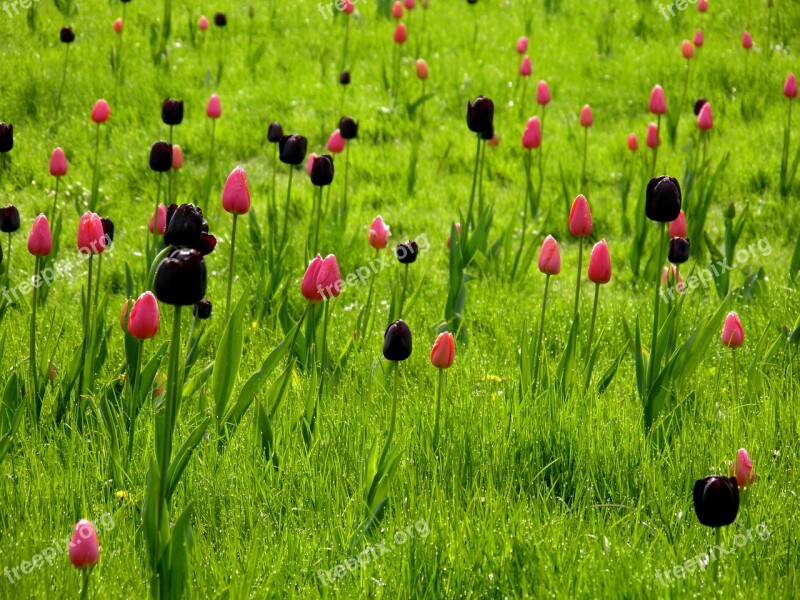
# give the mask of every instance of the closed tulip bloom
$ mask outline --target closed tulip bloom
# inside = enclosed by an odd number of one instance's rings
[[[379,214],[371,223],[369,231],[369,243],[373,248],[377,250],[385,248],[388,244],[388,239],[391,235],[389,226],[385,223]]]
[[[121,33],[123,29],[123,19],[121,18],[117,18],[114,22],[113,28],[116,33]]]
[[[8,124],[0,122],[0,153],[5,153],[10,152],[13,148],[14,143],[13,134],[13,124]]]
[[[589,280],[596,284],[604,284],[610,281],[612,274],[611,259],[606,241],[603,239],[594,245],[592,249],[588,269],[588,276]]]
[[[455,223],[455,227],[457,234],[461,235],[461,224],[459,223]],[[449,235],[446,242],[446,247],[450,249],[451,243],[451,239]]]
[[[494,115],[494,104],[492,100],[480,95],[474,102],[468,102],[467,121],[468,128],[473,132],[479,134],[494,133],[493,121]]]
[[[107,246],[110,246],[114,239],[115,231],[115,226],[112,220],[106,217],[101,217],[101,223],[102,227]]]
[[[208,18],[204,15],[199,18],[198,24],[198,28],[202,31],[206,31],[207,30],[209,26],[209,22]]]
[[[704,43],[704,38],[703,33],[701,29],[698,29],[695,34],[693,41],[694,45],[697,47],[702,47]]]
[[[548,105],[551,101],[551,96],[547,82],[543,80],[538,82],[537,89],[537,103],[542,106]]]
[[[251,202],[246,173],[241,166],[237,166],[229,175],[224,186],[222,197],[222,201],[223,209],[227,212],[238,215],[245,214],[249,211]]]
[[[268,141],[271,143],[278,143],[283,135],[283,131],[282,127],[279,122],[274,122],[269,125],[267,136]]]
[[[635,133],[630,133],[627,140],[627,145],[629,150],[633,152],[637,151],[639,147],[638,139]]]
[[[333,298],[340,295],[342,283],[340,271],[337,259],[334,254],[330,254],[323,259],[318,270],[316,284],[317,290],[321,297]]]
[[[197,303],[193,307],[193,315],[201,320],[206,320],[211,317],[212,311],[212,304],[209,300],[205,299]]]
[[[60,31],[60,41],[63,43],[71,43],[75,40],[75,35],[71,27],[65,25]]]
[[[668,259],[670,263],[677,265],[687,262],[690,256],[690,241],[682,237],[676,237],[670,240],[668,254]]]
[[[341,135],[345,140],[349,140],[357,138],[359,129],[359,124],[351,117],[345,116],[340,119],[338,129]]]
[[[172,168],[173,154],[172,146],[167,141],[159,141],[152,144],[150,152],[149,163],[151,170],[161,173],[167,172]]]
[[[157,334],[159,326],[159,314],[158,305],[155,297],[150,291],[146,291],[135,301],[131,309],[127,327],[130,334],[135,338],[139,340],[151,339]]]
[[[392,11],[392,16],[396,19],[401,19],[403,15],[403,7],[401,2],[398,0],[393,4]]]
[[[708,0],[699,0],[698,5],[698,11],[702,13],[706,12],[708,8]]]
[[[334,165],[332,157],[328,154],[317,156],[311,165],[310,179],[313,185],[321,187],[330,185],[332,183],[334,175]]]
[[[540,147],[542,138],[541,127],[541,123],[538,117],[534,116],[528,120],[525,130],[522,137],[522,146],[526,149],[535,149]]]
[[[681,45],[681,49],[682,55],[686,60],[691,60],[694,56],[694,47],[691,42],[692,41],[687,40],[683,40]]]
[[[110,118],[110,107],[108,103],[105,99],[99,99],[94,105],[91,114],[92,121],[98,124],[104,123]]]
[[[756,478],[756,474],[754,470],[752,461],[746,449],[742,448],[738,450],[736,463],[730,465],[730,476],[735,477],[739,488],[745,488],[755,483]]]
[[[339,81],[340,85],[349,85],[351,82],[351,75],[349,71],[345,70],[344,70],[340,73],[339,77]]]
[[[416,71],[417,77],[421,80],[426,80],[429,75],[428,67],[426,61],[423,59],[418,59],[416,62]]]
[[[751,49],[753,46],[753,42],[751,34],[747,31],[744,31],[742,37],[742,47],[747,50]]]
[[[404,0],[404,5],[407,10],[413,10],[415,7],[415,1],[413,0]]]
[[[44,214],[40,214],[34,221],[27,243],[27,247],[30,254],[41,257],[49,255],[52,249],[52,236],[47,218]]]
[[[561,267],[561,260],[559,247],[557,242],[552,235],[548,235],[544,240],[542,244],[538,260],[538,267],[541,273],[548,275],[559,275]]]
[[[669,223],[668,230],[670,239],[678,237],[683,238],[687,236],[687,226],[684,211],[680,210],[678,217],[676,219]]]
[[[518,38],[517,45],[517,52],[520,54],[524,54],[527,52],[529,41],[528,37],[524,36]]]
[[[721,337],[723,345],[730,348],[737,348],[742,346],[744,341],[745,336],[741,320],[736,312],[730,312],[726,317],[723,327]]]
[[[293,134],[295,135],[284,135],[279,142],[279,155],[280,161],[286,164],[295,165],[302,164],[306,156],[307,148],[307,139],[301,135]]]
[[[787,77],[784,86],[784,94],[787,98],[792,99],[796,98],[798,94],[798,86],[796,78],[794,74],[790,73]]]
[[[383,354],[386,359],[394,362],[403,361],[409,358],[412,352],[412,339],[411,332],[407,324],[402,320],[398,320],[389,325],[385,333],[383,348]]]
[[[713,124],[713,120],[712,111],[710,103],[706,102],[702,107],[698,116],[697,121],[698,128],[704,131],[712,130]]]
[[[661,139],[659,134],[659,130],[657,124],[651,122],[648,127],[646,139],[646,143],[649,148],[654,149],[661,145]]]
[[[655,85],[651,93],[649,105],[649,110],[652,114],[661,115],[666,114],[667,110],[666,97],[663,88],[659,85]]]
[[[220,118],[221,114],[221,103],[219,95],[215,93],[210,96],[207,106],[206,111],[207,117],[212,119],[216,119]]]
[[[166,229],[164,233],[164,242],[168,245],[196,248],[203,234],[207,234],[208,226],[203,218],[202,211],[195,205],[189,203],[178,206],[172,205],[166,215]]]
[[[182,100],[167,98],[162,102],[162,120],[164,124],[172,126],[176,125],[180,125],[183,119],[184,111],[184,103]]]
[[[698,98],[695,102],[693,106],[693,111],[696,116],[698,116],[703,107],[707,102],[708,101],[704,98]]]
[[[72,565],[78,569],[83,569],[90,568],[97,564],[99,560],[99,545],[97,536],[94,528],[91,522],[85,519],[81,519],[75,526],[69,546],[69,558]]]
[[[578,195],[575,199],[571,208],[569,216],[569,228],[572,235],[576,237],[585,237],[591,235],[593,228],[591,213],[587,199],[582,195]]]
[[[101,219],[97,214],[87,211],[81,216],[78,228],[77,239],[77,247],[82,253],[89,254],[101,254],[104,250],[106,246],[106,240]]]
[[[593,124],[593,116],[591,108],[588,104],[582,107],[580,114],[580,122],[581,126],[586,127],[591,127]]]
[[[446,369],[452,366],[455,356],[456,349],[453,334],[449,332],[442,332],[436,339],[431,352],[430,358],[432,366],[442,369]]]
[[[678,218],[681,209],[682,197],[680,185],[677,179],[667,176],[650,179],[646,191],[646,215],[648,219],[657,222],[669,223]]]
[[[17,208],[12,205],[8,205],[0,209],[0,230],[4,233],[12,233],[17,231],[20,227],[20,216]]]
[[[51,176],[57,177],[61,177],[67,174],[68,168],[67,160],[65,154],[61,148],[57,147],[52,153],[50,159],[49,168]]]
[[[416,241],[412,240],[404,243],[399,243],[396,248],[395,253],[399,262],[402,264],[413,264],[417,259],[419,252],[419,247]]]
[[[227,24],[227,19],[226,14],[222,12],[217,12],[214,17],[214,22],[217,27],[225,27]]]
[[[178,144],[173,145],[172,162],[172,170],[178,170],[182,169],[184,160],[183,155],[182,149]]]
[[[346,145],[346,139],[342,136],[341,132],[338,128],[330,135],[327,145],[327,151],[334,153],[341,153],[344,149]]]
[[[154,289],[156,297],[163,303],[179,306],[187,306],[195,304],[204,298],[207,286],[207,273],[202,254],[194,248],[176,249],[158,265],[154,282]]]
[[[317,287],[317,277],[323,260],[320,254],[317,254],[310,262],[307,268],[301,283],[301,292],[305,299],[315,303],[320,302],[324,299]]]
[[[739,507],[739,496],[736,478],[709,477],[695,482],[693,491],[694,509],[699,522],[703,525],[710,527],[719,527],[731,524],[735,521]]]
[[[157,227],[157,234],[162,235],[165,233],[167,221],[167,213],[165,205],[162,202],[158,207],[157,215],[151,215],[149,223],[149,229],[150,233],[155,233],[154,227]],[[157,223],[155,222],[157,217]]]
[[[344,0],[342,7],[342,12],[346,14],[351,14],[354,12],[355,8],[352,0]]]
[[[315,161],[319,154],[313,152],[309,154],[306,163],[306,174],[310,179],[311,175],[314,159]]]
[[[403,44],[407,41],[408,35],[407,29],[404,23],[399,23],[396,27],[394,33],[394,41],[399,44]]]
[[[519,70],[519,74],[523,77],[529,77],[532,72],[532,66],[531,62],[530,57],[526,55],[522,60]]]
[[[677,278],[676,288],[679,294],[683,292],[684,284],[682,277],[675,266],[676,265],[671,265],[668,267],[664,267],[662,273],[662,286],[666,287],[670,273],[674,281]]]

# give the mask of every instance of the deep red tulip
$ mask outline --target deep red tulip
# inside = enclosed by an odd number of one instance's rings
[[[522,60],[519,70],[519,74],[523,77],[529,77],[532,72],[532,67],[530,57],[526,55]]]
[[[437,338],[432,348],[430,359],[433,366],[442,369],[446,369],[453,365],[456,350],[453,335],[449,332],[442,332]]]
[[[559,275],[561,267],[561,260],[559,247],[557,242],[552,235],[548,235],[544,240],[542,244],[538,260],[538,267],[541,273],[548,275]]]
[[[369,242],[372,247],[376,249],[384,249],[388,244],[388,239],[391,235],[389,226],[385,223],[379,214],[371,223],[369,233]]]
[[[666,114],[667,110],[666,97],[663,88],[659,85],[655,85],[651,93],[649,105],[649,110],[652,114],[661,115]]]
[[[91,112],[91,117],[92,121],[98,124],[104,123],[110,118],[110,108],[108,102],[104,99],[100,99],[95,104]]]
[[[784,87],[784,94],[787,98],[792,99],[796,98],[798,94],[798,86],[797,81],[794,74],[790,73],[787,77]]]
[[[593,117],[591,107],[587,104],[582,107],[580,115],[580,124],[584,127],[591,127],[593,124]]]
[[[539,118],[535,116],[528,120],[522,138],[522,146],[526,149],[535,149],[540,147],[542,138],[541,125]]]
[[[404,23],[399,23],[396,27],[394,33],[394,41],[399,44],[403,44],[407,41],[408,35],[407,29]]]
[[[220,118],[221,114],[221,105],[220,98],[217,93],[213,93],[210,97],[206,109],[207,117],[214,119]]]
[[[646,143],[649,148],[654,149],[661,145],[661,139],[659,133],[658,126],[654,123],[651,122],[648,127],[646,139]]]
[[[59,177],[66,175],[68,170],[68,165],[65,154],[61,148],[58,147],[52,152],[49,167],[50,173],[52,176]]]
[[[713,119],[711,106],[709,102],[706,102],[702,107],[699,114],[697,118],[697,124],[699,128],[704,131],[711,130],[713,126]]]
[[[537,89],[537,103],[542,106],[546,106],[550,103],[551,99],[550,92],[547,82],[543,80],[538,82]]]
[[[569,228],[572,235],[576,237],[585,237],[591,235],[593,228],[591,213],[587,199],[582,195],[578,195],[575,199],[571,208],[569,216]]]
[[[637,137],[635,133],[630,133],[627,140],[627,145],[629,150],[633,152],[637,151],[639,146]]]
[[[98,215],[87,211],[81,216],[78,228],[77,239],[77,246],[80,252],[86,254],[100,254],[105,250],[107,242],[101,219]]]

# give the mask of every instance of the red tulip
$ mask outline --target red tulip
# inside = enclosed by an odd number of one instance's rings
[[[682,54],[685,59],[689,60],[694,57],[694,47],[689,40],[683,40],[681,46],[681,50]]]
[[[730,477],[736,477],[738,487],[744,488],[755,483],[756,478],[756,474],[753,468],[752,461],[746,449],[742,448],[738,450],[736,464],[730,463]]]
[[[580,115],[580,124],[584,127],[591,127],[593,124],[593,117],[591,109],[588,104],[583,106]]]
[[[525,54],[527,51],[529,41],[527,36],[523,36],[518,39],[517,44],[517,52],[520,54]]]
[[[430,359],[433,366],[442,369],[446,369],[453,365],[456,350],[453,335],[449,332],[442,332],[437,338],[432,348]]]
[[[98,124],[105,123],[109,119],[110,113],[110,108],[108,102],[104,99],[99,99],[95,104],[91,112],[91,117],[92,121]]]
[[[704,38],[703,33],[701,29],[698,29],[695,34],[693,41],[694,45],[699,48],[703,46],[704,42]]]
[[[222,203],[224,210],[232,214],[242,215],[248,212],[250,208],[250,194],[246,174],[241,166],[237,166],[230,174],[227,179],[224,188],[222,198]]]
[[[44,214],[40,214],[34,221],[28,240],[27,245],[29,253],[35,256],[45,256],[49,255],[52,249],[52,236],[47,218]]]
[[[421,80],[426,80],[429,74],[428,71],[428,67],[425,60],[419,58],[416,62],[416,71],[417,77]]]
[[[58,147],[52,152],[49,166],[50,174],[55,177],[60,177],[66,175],[68,170],[68,165],[65,154],[61,148]]]
[[[687,228],[684,210],[680,210],[679,215],[675,220],[669,223],[668,230],[670,238],[680,237],[681,238],[685,238],[687,234]]]
[[[638,139],[635,133],[631,133],[628,137],[627,144],[629,150],[633,152],[637,151],[639,146],[638,145]]]
[[[413,10],[415,7],[415,1],[413,0],[404,0],[404,5],[407,10]]]
[[[336,297],[340,294],[342,285],[340,271],[336,257],[332,253],[323,260],[318,253],[315,258],[310,262],[301,284],[301,291],[304,297],[311,302],[318,303],[327,298]]]
[[[150,291],[146,291],[135,301],[131,309],[127,327],[130,334],[135,338],[139,340],[143,340],[153,338],[157,334],[159,326],[159,314],[158,305],[155,297]]]
[[[537,103],[540,105],[545,106],[550,103],[551,99],[550,92],[546,81],[543,80],[538,82],[537,91]]]
[[[75,526],[69,547],[69,555],[70,561],[75,568],[82,569],[93,567],[99,560],[99,544],[95,530],[91,522],[85,519],[81,519]]]
[[[369,233],[369,244],[376,250],[385,248],[388,244],[388,239],[391,235],[389,226],[385,223],[379,214],[371,223]]]
[[[698,115],[697,122],[699,129],[706,131],[712,129],[713,125],[713,120],[711,106],[709,102],[703,103],[703,105]]]
[[[163,203],[158,205],[157,224],[157,232],[159,235],[163,235],[166,229],[166,208]],[[151,215],[148,228],[149,228],[150,233],[154,233],[154,226],[156,225],[154,222],[156,215]]]
[[[519,70],[519,74],[523,77],[529,77],[532,72],[532,67],[530,57],[526,55],[522,60]]]
[[[396,19],[401,19],[403,15],[403,4],[398,0],[394,4],[392,10],[392,16]]]
[[[399,44],[403,44],[407,41],[408,35],[407,29],[404,23],[399,23],[396,27],[394,33],[394,41]]]
[[[540,148],[542,136],[540,120],[536,115],[528,120],[522,138],[522,146],[527,150]]]
[[[561,260],[559,247],[557,242],[552,235],[548,235],[544,240],[541,247],[538,262],[538,267],[541,273],[548,275],[559,275],[561,267]]]
[[[702,13],[706,12],[708,8],[708,0],[699,0],[698,5],[698,11]]]
[[[80,252],[86,254],[100,254],[105,250],[107,241],[100,218],[97,214],[86,211],[81,217],[78,228],[77,239],[77,246]]]
[[[796,98],[798,94],[798,86],[797,81],[794,74],[790,73],[787,77],[784,87],[784,94],[787,98],[792,99]]]
[[[216,119],[220,118],[221,114],[221,105],[220,98],[217,93],[213,93],[210,97],[207,106],[206,112],[208,117],[212,119]]]
[[[343,3],[342,7],[342,11],[346,14],[351,14],[355,11],[354,5],[352,0],[344,0]]]
[[[583,195],[578,195],[575,199],[571,208],[569,216],[569,228],[572,235],[576,237],[585,237],[590,235],[593,231],[592,218],[588,202]]]
[[[588,269],[588,277],[591,282],[598,284],[604,284],[611,280],[612,271],[610,255],[606,241],[604,239],[594,245],[591,252]]]
[[[646,139],[646,143],[649,148],[654,149],[661,145],[661,141],[657,124],[651,122],[648,127],[647,135]]]
[[[173,145],[172,168],[174,170],[180,170],[183,166],[183,154],[182,150],[180,146],[176,144]]]
[[[742,45],[744,49],[748,50],[753,47],[753,42],[751,34],[748,31],[744,31],[742,38]]]
[[[121,33],[123,29],[123,22],[122,18],[117,18],[114,22],[113,28],[116,33]]]
[[[736,312],[730,312],[726,317],[721,336],[722,342],[726,347],[735,348],[742,346],[745,336],[742,324],[738,315]]]
[[[661,115],[666,114],[667,110],[666,98],[663,89],[660,85],[655,85],[651,93],[649,105],[649,110],[652,114]]]

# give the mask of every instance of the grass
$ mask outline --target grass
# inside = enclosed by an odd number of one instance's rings
[[[623,233],[619,186],[629,131],[638,133],[643,153],[649,91],[656,82],[665,87],[670,114],[682,114],[675,147],[663,136],[658,169],[683,179],[695,129],[691,105],[698,95],[711,100],[716,118],[709,150],[715,162],[731,153],[704,231],[720,247],[728,204],[750,209],[740,248],[765,239],[769,248],[731,272],[731,308],[741,315],[747,336],[739,366],[762,356],[756,341],[782,339],[776,352],[734,394],[730,354],[715,338],[694,375],[676,386],[678,398],[689,399],[678,432],[663,446],[644,434],[631,351],[603,395],[546,386],[534,397],[521,398],[519,347],[537,328],[545,277],[534,269],[510,281],[504,259],[490,256],[473,267],[464,319],[470,335],[448,374],[439,459],[430,449],[437,374],[427,361],[448,295],[446,237],[470,196],[474,142],[464,123],[465,101],[482,93],[494,99],[500,146],[487,149],[486,195],[496,209],[491,238],[517,239],[525,177],[519,140],[526,119],[537,108],[529,95],[524,116],[513,103],[518,63],[515,40],[525,32],[521,3],[431,1],[423,41],[414,37],[423,20],[419,4],[412,17],[396,110],[383,86],[383,68],[390,74],[393,21],[376,17],[376,2],[355,4],[363,15],[350,25],[351,85],[340,108],[339,64],[344,17],[324,19],[309,0],[255,6],[253,48],[266,48],[254,74],[247,65],[249,19],[244,5],[226,0],[205,8],[194,0],[174,4],[168,67],[154,67],[150,57],[150,30],[163,16],[162,4],[129,3],[124,32],[124,83],[117,84],[108,64],[121,3],[87,0],[72,17],[62,16],[49,1],[36,3],[36,27],[0,11],[3,58],[0,68],[0,119],[16,126],[10,173],[0,180],[3,201],[19,206],[23,225],[13,240],[12,281],[32,273],[34,260],[21,249],[34,217],[53,202],[46,161],[56,144],[64,148],[71,166],[60,199],[64,221],[59,258],[75,257],[74,233],[91,188],[95,128],[88,117],[95,99],[107,97],[113,113],[101,136],[101,211],[116,222],[115,250],[103,262],[108,357],[98,377],[98,390],[112,389],[125,367],[123,337],[115,321],[125,295],[125,264],[140,270],[157,177],[146,167],[149,145],[169,135],[159,119],[160,102],[168,95],[186,100],[186,118],[174,133],[187,165],[179,174],[179,199],[200,202],[220,243],[208,261],[213,314],[196,369],[213,362],[223,326],[230,224],[219,203],[224,177],[238,163],[247,171],[255,208],[241,219],[234,298],[256,287],[260,269],[248,230],[272,194],[272,148],[265,140],[270,120],[309,137],[309,151],[321,152],[342,113],[358,118],[362,130],[350,149],[350,202],[346,222],[323,221],[320,247],[337,255],[344,275],[373,259],[366,228],[380,212],[397,242],[425,234],[431,246],[410,269],[410,283],[421,292],[404,313],[414,335],[414,353],[401,367],[398,430],[402,454],[381,528],[362,538],[364,471],[369,448],[386,434],[392,387],[380,350],[391,289],[403,275],[397,263],[378,274],[376,326],[354,349],[323,395],[314,446],[307,454],[298,424],[307,394],[317,392],[310,374],[296,369],[274,425],[281,467],[277,471],[262,456],[251,409],[224,454],[211,431],[192,459],[172,503],[179,507],[193,501],[190,597],[581,597],[792,596],[798,564],[795,531],[798,440],[797,345],[785,342],[785,330],[798,321],[798,288],[787,275],[800,221],[796,192],[784,201],[777,190],[786,108],[782,81],[796,65],[800,8],[788,0],[776,0],[769,27],[766,3],[753,0],[740,9],[714,2],[704,16],[691,6],[667,22],[652,3],[640,1],[617,8],[574,0],[532,3],[533,80],[547,79],[553,96],[544,127],[545,178],[543,209],[529,238],[537,247],[549,232],[562,244],[563,274],[551,279],[544,347],[547,370],[554,371],[569,333],[578,247],[566,229],[569,204],[576,193],[585,192],[593,210],[595,236],[609,243],[615,274],[600,296],[595,340],[601,345],[595,379],[630,342],[622,326],[638,318],[649,341],[653,278],[635,278],[627,262],[632,237]],[[17,567],[70,533],[79,517],[96,522],[102,550],[91,588],[97,598],[145,597],[149,587],[148,559],[139,529],[153,429],[152,404],[141,413],[135,456],[122,481],[113,480],[109,436],[93,409],[80,428],[74,414],[56,427],[48,393],[41,429],[25,421],[0,469],[0,566]],[[725,473],[739,446],[750,450],[759,479],[743,493],[738,521],[723,533],[726,545],[763,522],[770,536],[754,538],[715,565],[662,585],[659,574],[707,550],[715,535],[696,521],[690,495],[695,479]],[[80,301],[86,266],[80,260],[70,276],[57,279],[39,316],[39,348],[53,348],[53,363],[62,375],[82,341]],[[313,189],[301,172],[295,174],[282,302],[296,319],[305,307],[299,292]],[[76,596],[81,580],[63,554],[14,582],[0,576],[0,597]],[[237,390],[284,336],[274,313],[261,319],[252,298],[247,307],[244,352]],[[27,374],[29,299],[23,297],[2,318],[3,386],[12,373]],[[360,284],[335,300],[328,336],[334,357],[346,348],[369,288]],[[708,318],[721,302],[714,290],[701,287],[686,295],[679,340]],[[204,104],[216,90],[224,111],[216,127],[217,167],[208,206],[201,198],[211,131]],[[327,586],[317,576],[383,540],[392,551]],[[179,443],[214,406],[208,384],[186,399],[178,423]],[[702,26],[707,42],[695,58],[686,106],[678,106],[684,66],[679,42]],[[57,30],[68,22],[76,31],[57,130],[52,117],[65,55]],[[591,104],[596,122],[589,134],[588,190],[578,189],[583,139],[577,116],[583,103]],[[404,108],[421,94],[412,63],[420,55],[430,67],[423,123]],[[228,10],[224,44],[217,29],[191,34],[202,11]],[[162,306],[162,331],[145,352],[170,339],[170,311]],[[416,524],[427,534],[394,545],[395,534]],[[752,32],[756,46],[746,61],[739,41],[744,28]],[[342,193],[342,161],[339,157],[331,199]],[[283,167],[276,182],[279,207],[289,174]],[[581,307],[587,312],[593,288],[584,283]],[[415,187],[409,194],[408,172],[416,156]],[[220,56],[225,64],[220,86],[213,85]],[[708,256],[699,256],[684,270],[704,268]],[[740,112],[743,95],[752,106],[748,120]],[[629,219],[641,189],[633,184]],[[758,286],[744,285],[762,267]],[[569,195],[561,193],[560,167]]]

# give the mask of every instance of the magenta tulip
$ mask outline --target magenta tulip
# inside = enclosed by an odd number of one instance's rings
[[[133,303],[128,320],[127,328],[130,334],[135,338],[139,340],[151,339],[157,334],[159,327],[159,314],[158,305],[155,296],[149,291],[144,293]]]

